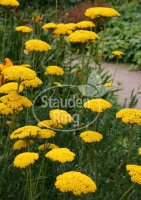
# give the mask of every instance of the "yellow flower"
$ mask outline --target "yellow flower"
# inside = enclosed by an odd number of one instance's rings
[[[35,88],[41,85],[42,84],[43,84],[42,80],[37,77],[33,78],[35,79],[27,80],[23,81],[22,84],[23,85],[27,87],[31,87]]]
[[[19,90],[18,87],[18,83],[14,82],[9,82],[11,83],[7,83],[1,86],[0,89],[0,93],[7,94],[12,93],[16,93],[17,91],[17,89],[20,91],[18,92],[22,92],[24,88],[21,84],[19,88]]]
[[[35,23],[39,23],[42,19],[42,17],[38,15],[38,16],[35,17]]]
[[[6,79],[11,81],[15,80],[13,81],[19,81],[19,79],[22,81],[27,80],[31,80],[35,78],[36,76],[36,72],[26,67],[18,66],[10,66],[12,67],[5,68],[2,72],[2,73],[5,78]]]
[[[30,152],[26,152],[22,153],[16,156],[13,163],[15,167],[20,168],[25,168],[29,166],[30,164],[34,164],[36,160],[40,159],[39,158],[39,154],[38,153]]]
[[[27,33],[33,32],[33,29],[27,26],[17,26],[15,30],[18,32]]]
[[[0,5],[4,6],[8,6],[17,7],[20,5],[18,1],[16,0],[0,0]]]
[[[118,112],[116,114],[116,118],[121,118],[122,120],[122,122],[132,124],[136,124],[140,125],[141,123],[141,110],[140,110],[133,108],[125,108],[123,109],[122,109]]]
[[[13,146],[13,150],[20,150],[27,147],[29,143],[29,145],[30,145],[34,143],[34,141],[33,140],[27,141],[23,140],[19,140],[15,142]]]
[[[116,56],[120,56],[125,54],[121,51],[113,51],[112,54]]]
[[[52,75],[63,76],[64,75],[64,71],[61,67],[55,66],[48,66],[46,69],[46,70],[45,74],[48,75]]]
[[[38,138],[41,139],[48,139],[54,137],[56,133],[55,131],[48,129],[41,129],[38,135]]]
[[[141,146],[138,150],[138,154],[141,155]]]
[[[129,175],[131,176],[131,181],[135,183],[141,184],[141,166],[135,165],[126,165],[126,170],[129,171]]]
[[[44,25],[43,24],[42,29],[46,30],[51,29],[51,30],[56,28],[58,26],[54,23],[48,23]]]
[[[29,125],[27,126],[26,126],[19,128],[13,132],[11,133],[10,138],[11,139],[21,139],[33,137],[37,137],[37,136],[40,132],[41,129],[40,128],[36,126]]]
[[[53,30],[54,35],[58,36],[65,35],[70,35],[72,32],[73,31],[69,29],[64,25],[66,24],[57,24],[57,25],[54,31]]]
[[[27,98],[14,93],[10,93],[10,94],[0,97],[0,103],[2,103],[12,110],[12,111],[16,111],[17,112],[21,111],[25,108],[28,108],[32,106],[32,102]]]
[[[80,172],[72,171],[68,171],[70,172],[66,172],[58,176],[57,176],[55,184],[56,188],[60,190],[62,192],[72,192],[73,194],[78,196],[89,193],[93,193],[96,192],[97,188],[95,183],[91,178]]]
[[[103,135],[100,134],[100,133],[92,131],[84,131],[86,132],[82,132],[80,135],[80,137],[83,141],[88,143],[97,142],[101,141],[103,139]]]
[[[54,109],[55,110],[51,110],[49,113],[49,115],[51,119],[54,123],[59,124],[65,125],[72,122],[72,117],[71,116],[67,111],[58,109]]]
[[[36,125],[39,126],[41,128],[63,128],[61,124],[54,123],[52,120],[44,120],[40,122]]]
[[[88,18],[94,19],[94,18],[102,16],[103,17],[109,17],[120,16],[119,12],[112,8],[108,7],[93,7],[95,8],[90,8],[86,9],[85,14],[85,16],[90,17]]]
[[[56,145],[51,143],[46,143],[48,144],[43,144],[38,147],[38,150],[41,151],[45,151],[47,149],[51,149],[60,148]]]
[[[112,82],[108,82],[103,85],[106,87],[112,87]]]
[[[74,31],[77,27],[75,23],[69,23],[65,24],[65,27],[69,30],[70,30]]]
[[[77,28],[84,29],[88,28],[92,28],[96,26],[95,25],[93,22],[89,21],[82,21],[76,24]]]
[[[62,87],[64,86],[59,82],[55,82],[53,83],[55,86]]]
[[[84,108],[92,110],[94,112],[102,112],[106,110],[111,108],[112,106],[112,104],[107,101],[103,99],[91,99],[93,100],[88,100],[88,101],[84,103]]]
[[[70,35],[68,37],[68,41],[72,43],[82,43],[89,42],[93,42],[97,39],[99,39],[99,37],[95,32],[83,30],[78,30],[76,31]]]
[[[63,163],[68,162],[72,162],[74,160],[75,156],[75,154],[68,149],[66,148],[57,148],[53,149],[47,153],[46,152],[45,157],[50,159],[54,161],[57,161]]]
[[[35,39],[31,39],[33,40],[29,40],[25,42],[25,46],[26,50],[30,51],[28,52],[35,51],[39,51],[40,52],[47,51],[51,50],[51,46],[45,42],[41,40]]]
[[[2,115],[6,115],[13,114],[13,110],[6,105],[2,103],[0,103],[0,114]]]

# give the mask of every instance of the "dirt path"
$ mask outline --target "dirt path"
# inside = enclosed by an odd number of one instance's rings
[[[129,71],[127,65],[122,65],[122,64],[118,66],[117,71],[115,75],[114,82],[114,86],[117,87],[118,83],[121,83],[122,85],[123,90],[118,92],[119,96],[119,101],[122,105],[124,102],[125,98],[130,98],[130,95],[133,89],[136,89],[136,92],[139,87],[141,92],[141,71]],[[116,65],[111,63],[104,63],[103,67],[105,70],[106,71],[112,75],[114,75],[115,69],[116,69]],[[138,98],[138,105],[136,107],[141,109],[141,93]]]

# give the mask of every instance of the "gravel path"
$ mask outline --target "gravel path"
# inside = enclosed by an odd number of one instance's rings
[[[141,92],[141,71],[129,71],[127,65],[119,64],[121,65],[118,65],[117,71],[115,75],[114,82],[114,86],[117,87],[118,83],[121,83],[123,85],[121,86],[123,90],[118,92],[119,96],[119,101],[122,105],[124,103],[125,99],[126,98],[130,99],[130,95],[133,89],[138,90],[139,87]],[[114,75],[116,67],[116,65],[111,63],[104,63],[103,67],[105,70],[106,71],[112,75]],[[141,93],[138,97],[138,105],[136,107],[141,109]]]

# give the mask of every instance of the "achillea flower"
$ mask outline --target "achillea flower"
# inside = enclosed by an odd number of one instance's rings
[[[59,82],[55,82],[53,83],[55,86],[62,87],[64,86]]]
[[[29,145],[33,144],[35,142],[32,140],[27,141],[23,140],[20,140],[16,141],[13,145],[13,150],[20,150],[25,148]]]
[[[46,69],[46,70],[45,74],[48,75],[52,75],[63,76],[64,75],[64,71],[61,67],[55,66],[48,66]]]
[[[141,146],[138,150],[138,154],[141,155]]]
[[[70,35],[72,32],[72,30],[68,29],[68,27],[64,25],[66,24],[57,24],[56,28],[54,29],[53,34],[57,36],[66,35]]]
[[[121,51],[113,51],[112,54],[116,56],[120,56],[125,54]]]
[[[36,137],[37,137],[37,136],[40,132],[41,129],[39,127],[35,126],[27,125],[29,126],[26,126],[19,128],[13,132],[11,133],[10,138],[11,139],[21,139],[33,137],[33,138]]]
[[[48,23],[44,25],[43,24],[42,29],[46,30],[51,29],[52,30],[56,28],[58,26],[54,23]]]
[[[141,184],[141,166],[135,165],[126,165],[126,170],[129,171],[129,175],[131,176],[131,181],[135,183]]]
[[[125,108],[123,109],[122,109],[118,112],[116,114],[116,118],[121,118],[122,120],[122,122],[132,124],[136,124],[140,125],[141,123],[141,110],[140,110],[133,108]]]
[[[120,16],[119,12],[112,8],[108,7],[93,7],[95,8],[90,8],[86,9],[85,14],[85,16],[90,17],[88,18],[94,19],[94,18],[102,16],[103,17],[109,17]]]
[[[24,82],[20,83],[26,87],[31,87],[35,88],[41,85],[42,84],[43,84],[42,80],[37,77],[34,78],[34,79],[22,81]]]
[[[0,5],[5,6],[18,7],[20,5],[18,1],[16,0],[0,0]]]
[[[97,39],[99,39],[99,37],[95,32],[83,30],[78,30],[76,31],[70,35],[68,37],[68,41],[72,43],[80,43],[93,42]]]
[[[24,88],[21,84],[19,88],[18,87],[18,83],[14,82],[9,82],[11,83],[7,83],[1,86],[0,89],[0,93],[6,94],[13,93],[17,93],[17,88],[19,92],[22,92]]]
[[[21,80],[22,81],[27,80],[31,80],[35,78],[36,76],[36,72],[26,67],[18,66],[10,66],[12,67],[5,68],[2,72],[3,75],[5,79],[12,81],[17,81]]]
[[[38,138],[41,139],[48,139],[54,137],[56,133],[55,131],[48,129],[41,129],[38,135]]]
[[[32,102],[27,98],[14,93],[10,93],[10,94],[0,97],[0,103],[2,103],[7,107],[13,111],[18,112],[22,111],[24,108],[28,108],[32,106]]]
[[[70,30],[74,31],[77,27],[75,23],[69,23],[65,24],[65,27],[69,30]]]
[[[35,23],[40,23],[38,22],[42,21],[42,17],[38,15],[38,16],[35,17]]]
[[[106,110],[111,108],[112,106],[112,104],[107,101],[103,99],[93,99],[91,100],[90,100],[84,103],[84,108],[92,110],[94,112],[102,112]]]
[[[76,24],[77,28],[82,29],[92,28],[96,26],[95,25],[93,22],[89,21],[82,21]]]
[[[13,110],[6,105],[2,103],[0,103],[0,114],[2,115],[6,115],[13,114]]]
[[[18,26],[14,29],[18,32],[27,33],[33,32],[33,29],[27,26]]]
[[[112,87],[113,86],[112,82],[108,82],[103,85],[106,87]]]
[[[45,157],[50,159],[54,161],[57,161],[63,163],[68,162],[72,162],[74,160],[75,156],[75,154],[68,149],[66,148],[57,148],[53,149],[47,153],[46,152]]]
[[[20,168],[25,168],[29,166],[30,164],[34,164],[36,160],[40,159],[39,158],[39,154],[38,153],[30,152],[26,152],[22,153],[16,156],[13,163],[15,167]]]
[[[26,50],[30,51],[29,52],[35,51],[44,52],[42,51],[47,51],[51,50],[51,46],[45,42],[41,40],[35,39],[31,39],[33,40],[29,40],[25,42],[25,46]]]
[[[51,110],[49,113],[50,118],[54,123],[59,124],[65,125],[71,123],[72,121],[72,117],[71,116],[67,111],[58,109],[54,109],[55,110]]]
[[[41,128],[63,128],[61,124],[54,123],[52,120],[44,120],[40,122],[36,125],[39,126]]]
[[[55,184],[56,188],[60,190],[62,192],[71,192],[75,195],[78,196],[89,193],[93,193],[96,192],[97,188],[95,183],[91,178],[80,172],[72,171],[68,171],[70,172],[66,172],[58,176],[57,176]]]
[[[5,64],[0,63],[0,71],[4,71],[2,70],[7,67],[13,66],[13,65],[12,61],[8,58],[5,58]]]
[[[89,143],[98,142],[102,140],[103,139],[103,135],[100,134],[100,133],[92,131],[86,131],[84,133],[83,131],[80,135],[80,138],[85,142]]]
[[[48,144],[43,144],[38,147],[38,150],[41,151],[45,151],[47,149],[51,149],[60,148],[56,145],[51,143],[46,143]]]

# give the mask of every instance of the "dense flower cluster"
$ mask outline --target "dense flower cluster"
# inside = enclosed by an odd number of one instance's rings
[[[102,16],[103,17],[109,17],[120,16],[119,12],[112,8],[106,7],[95,7],[93,8],[88,8],[85,12],[85,16],[90,17],[88,18],[94,19],[94,18]]]
[[[25,46],[26,50],[31,51],[29,52],[34,51],[39,51],[40,52],[47,51],[51,50],[51,46],[45,42],[41,40],[35,39],[31,39],[33,40],[29,40],[25,42]]]
[[[34,164],[36,160],[40,159],[39,158],[39,154],[38,153],[30,152],[26,152],[22,153],[16,156],[13,163],[15,167],[20,168],[25,168],[29,166],[30,164]]]
[[[6,115],[13,114],[13,110],[9,107],[3,103],[0,103],[0,114],[2,115]]]
[[[48,66],[46,69],[46,70],[45,74],[48,75],[52,75],[63,76],[64,75],[64,71],[61,67],[55,66]]]
[[[28,144],[27,143],[25,140],[19,140],[15,142],[13,146],[13,149],[16,150],[20,150],[27,147]]]
[[[23,81],[22,84],[23,85],[26,87],[31,87],[35,88],[41,85],[42,84],[43,84],[42,80],[37,77],[33,78],[35,79],[27,80]]]
[[[46,30],[50,29],[54,29],[58,26],[54,23],[48,23],[44,25],[43,24],[42,29]]]
[[[121,51],[113,51],[112,54],[116,56],[120,56],[125,54]]]
[[[0,89],[0,93],[6,94],[11,93],[16,93],[17,91],[18,90],[18,92],[22,92],[24,87],[21,85],[20,84],[19,89],[18,87],[18,83],[14,82],[9,82],[11,83],[7,83],[1,86]]]
[[[132,124],[136,124],[140,125],[141,123],[141,110],[136,109],[132,108],[127,108],[123,109],[116,113],[116,118],[121,118],[122,120],[122,122]]]
[[[84,131],[86,132],[82,132],[80,135],[80,137],[83,141],[88,143],[97,142],[101,141],[103,139],[103,135],[100,134],[100,133],[92,131]]]
[[[96,26],[95,25],[93,22],[89,21],[82,21],[76,24],[77,28],[82,29],[92,28]]]
[[[65,35],[70,35],[72,32],[72,30],[68,29],[68,27],[64,24],[57,24],[57,25],[53,32],[54,34],[54,35],[58,36]]]
[[[60,148],[56,145],[51,143],[46,143],[48,144],[43,144],[38,147],[38,150],[41,151],[45,151],[47,149],[51,149]]]
[[[112,104],[107,101],[103,99],[91,99],[93,100],[88,100],[88,101],[84,103],[84,108],[86,108],[92,110],[94,112],[102,112],[106,110],[111,108],[112,106]]]
[[[40,122],[39,121],[38,126],[41,128],[62,128],[62,125],[60,124],[58,124],[54,122],[51,120],[44,120]]]
[[[48,129],[41,129],[38,135],[38,138],[41,139],[48,139],[54,137],[56,133],[55,131]]]
[[[58,189],[62,192],[71,192],[75,195],[79,196],[83,194],[96,192],[97,188],[95,183],[91,178],[80,172],[72,171],[68,171],[70,172],[66,172],[60,175],[56,178],[56,181],[55,185],[57,189]]]
[[[18,26],[18,28],[17,26],[15,30],[18,32],[27,33],[29,33],[33,31],[32,28],[31,28],[27,26]]]
[[[131,181],[135,183],[141,184],[141,166],[135,165],[127,165],[126,168],[127,171],[129,171],[129,175],[131,176]]]
[[[13,111],[14,111],[18,112],[23,110],[24,108],[28,108],[32,106],[32,102],[27,98],[23,96],[19,95],[15,93],[10,93],[10,94],[0,97],[0,103],[3,103],[4,104]]]
[[[72,43],[80,43],[93,42],[97,39],[99,39],[99,37],[95,32],[83,30],[78,30],[68,36],[68,41]]]
[[[41,129],[39,127],[35,126],[27,125],[29,126],[26,126],[19,128],[13,132],[11,133],[10,138],[11,139],[22,139],[26,138],[35,137],[39,134]]]
[[[74,160],[75,156],[75,154],[68,149],[66,148],[54,148],[45,155],[47,159],[48,158],[54,161],[57,161],[63,163],[68,162],[72,162]]]
[[[54,123],[59,124],[65,125],[72,122],[72,117],[71,116],[67,111],[58,109],[53,109],[55,110],[51,110],[49,113],[50,118]]]
[[[20,5],[18,1],[16,0],[0,0],[0,5],[4,6],[8,6],[17,7]]]
[[[68,30],[70,30],[74,31],[77,27],[75,23],[69,23],[65,24],[65,25]]]

